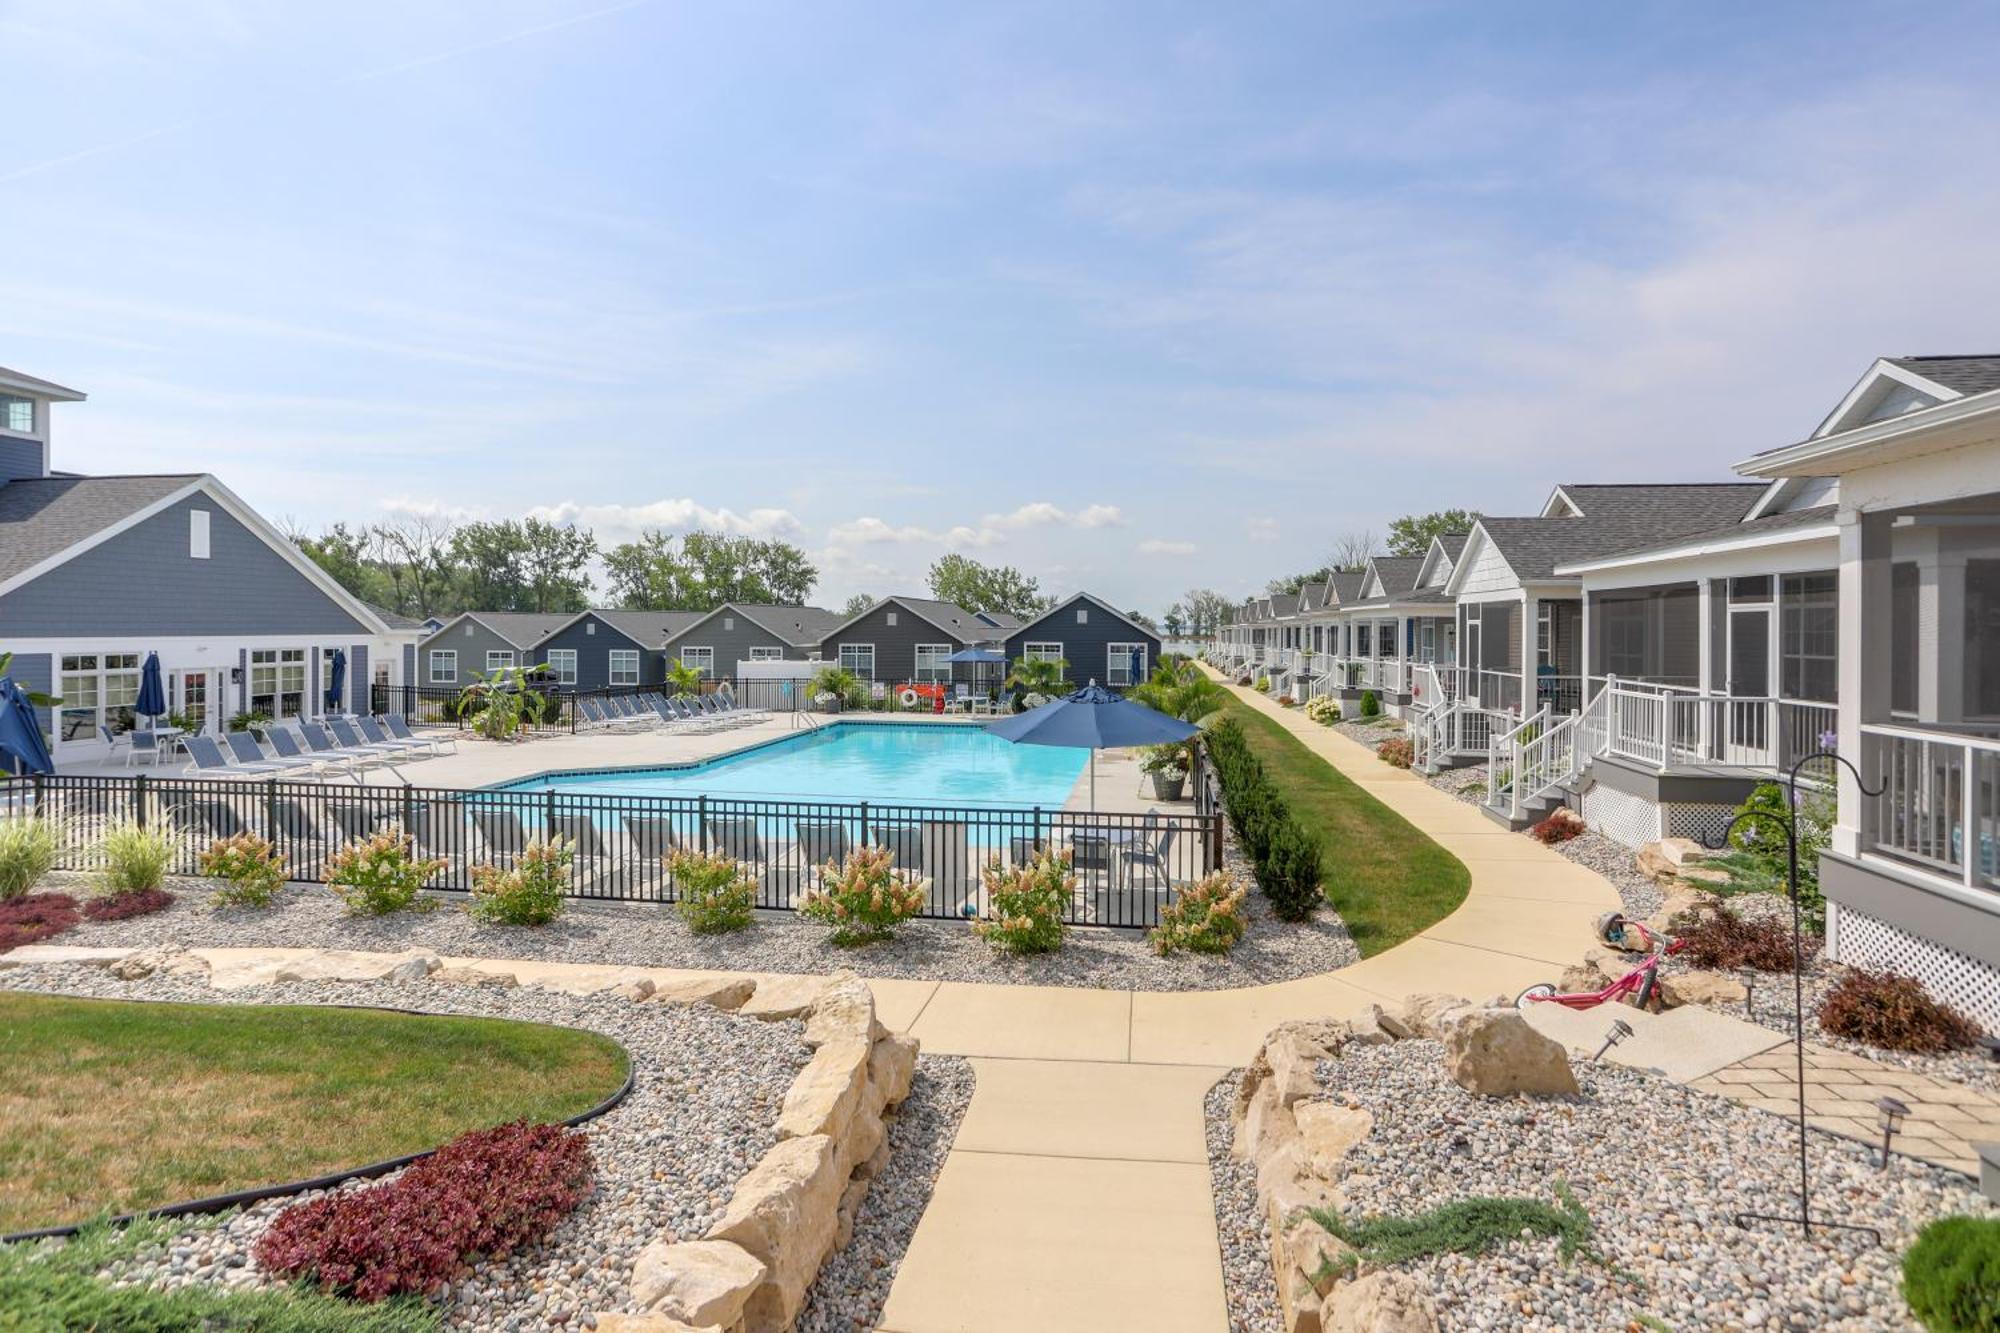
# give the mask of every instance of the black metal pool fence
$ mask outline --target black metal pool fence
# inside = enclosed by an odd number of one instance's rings
[[[665,857],[676,848],[722,853],[749,865],[757,878],[757,907],[790,911],[820,880],[820,867],[863,844],[890,848],[896,865],[931,881],[923,917],[957,919],[977,916],[985,905],[982,872],[993,859],[1019,865],[1046,846],[1070,851],[1079,885],[1066,914],[1071,924],[1150,928],[1177,891],[1221,866],[1221,815],[1211,800],[1200,799],[1194,813],[1109,813],[1048,809],[585,793],[578,791],[347,785],[304,781],[161,778],[142,775],[37,776],[6,785],[7,806],[53,818],[63,837],[62,870],[93,869],[94,847],[103,827],[124,820],[183,832],[175,874],[198,875],[200,853],[215,839],[246,831],[265,838],[285,857],[292,880],[319,880],[334,850],[394,825],[413,837],[417,853],[445,862],[427,888],[451,892],[469,891],[474,866],[509,867],[527,845],[553,832],[575,843],[569,896],[590,901],[673,903],[678,897]]]

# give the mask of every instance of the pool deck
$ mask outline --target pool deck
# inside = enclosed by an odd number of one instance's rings
[[[334,775],[332,781],[384,787],[417,786],[455,788],[481,788],[555,770],[653,767],[701,762],[808,732],[809,727],[794,714],[778,714],[759,722],[713,733],[663,732],[548,734],[517,742],[495,742],[458,732],[458,751],[391,768],[369,769],[356,776]],[[1097,808],[1104,812],[1140,813],[1157,808],[1166,811],[1191,809],[1191,801],[1161,802],[1142,796],[1142,776],[1136,756],[1130,751],[1105,751],[1097,756]],[[99,763],[62,765],[63,775],[183,777],[224,775],[187,773],[182,765],[134,765]],[[967,725],[965,719],[900,716],[842,718],[847,725]],[[1090,809],[1088,765],[1062,808],[1076,813]],[[808,714],[816,725],[826,725],[827,719]]]

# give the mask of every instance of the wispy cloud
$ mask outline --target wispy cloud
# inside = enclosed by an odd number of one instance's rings
[[[1169,556],[1184,557],[1198,554],[1200,547],[1192,541],[1161,539],[1147,539],[1139,542],[1136,549],[1141,555]]]

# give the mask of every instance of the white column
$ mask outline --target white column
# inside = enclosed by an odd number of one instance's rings
[[[1698,685],[1701,695],[1707,696],[1715,692],[1713,670],[1714,588],[1715,580],[1703,578],[1698,581]]]
[[[1868,772],[1860,728],[1863,723],[1885,720],[1889,712],[1891,649],[1890,514],[1864,514],[1843,508],[1837,516],[1839,531],[1838,752],[1861,767],[1873,787],[1881,775]],[[1837,822],[1833,834],[1833,849],[1846,855],[1857,855],[1863,843],[1863,800],[1853,775],[1840,766]]]
[[[1521,701],[1521,715],[1525,717],[1537,708],[1538,626],[1540,599],[1524,591],[1520,649],[1520,667],[1522,680]]]

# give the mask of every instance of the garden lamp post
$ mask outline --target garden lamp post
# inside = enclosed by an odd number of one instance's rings
[[[1882,1238],[1876,1228],[1821,1220],[1816,1223],[1811,1215],[1806,1092],[1803,926],[1800,896],[1797,825],[1799,772],[1807,765],[1823,759],[1846,768],[1852,774],[1864,797],[1880,796],[1883,787],[1869,788],[1856,765],[1828,747],[1829,736],[1820,737],[1821,748],[1797,760],[1786,773],[1787,807],[1785,815],[1753,808],[1736,815],[1712,842],[1703,840],[1711,850],[1722,850],[1737,827],[1763,820],[1778,827],[1784,834],[1787,851],[1787,892],[1791,906],[1793,934],[1794,1012],[1794,1042],[1796,1062],[1800,1212],[1796,1217],[1744,1212],[1736,1215],[1737,1226],[1746,1227],[1756,1221],[1800,1226],[1808,1238],[1816,1227],[1865,1233],[1879,1246]]]
[[[1877,1100],[1878,1126],[1882,1132],[1881,1154],[1878,1169],[1887,1170],[1892,1139],[1900,1130],[1909,1113],[1908,1105],[1893,1097],[1885,1096]]]

